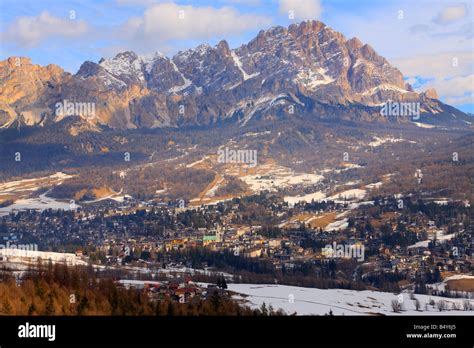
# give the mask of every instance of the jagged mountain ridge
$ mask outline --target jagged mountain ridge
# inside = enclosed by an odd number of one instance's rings
[[[348,39],[319,21],[307,21],[285,28],[280,26],[261,31],[252,41],[232,50],[224,39],[213,48],[206,44],[178,53],[171,59],[160,53],[143,56],[130,52],[119,53],[113,59],[102,59],[97,63],[85,61],[74,76],[53,65],[43,67],[32,65],[29,59],[21,58],[20,65],[15,57],[1,62],[0,127],[7,127],[23,123],[29,125],[42,125],[62,119],[55,112],[55,104],[66,100],[79,103],[95,103],[95,116],[83,118],[93,128],[98,123],[121,129],[168,127],[187,125],[204,125],[225,121],[234,122],[243,125],[256,118],[270,119],[303,115],[326,118],[337,117],[348,119],[387,121],[380,113],[380,105],[390,100],[422,103],[422,113],[432,116],[445,113],[445,105],[437,100],[436,91],[418,94],[404,81],[402,73],[367,45],[356,38]],[[462,120],[465,114],[451,107],[447,121]]]

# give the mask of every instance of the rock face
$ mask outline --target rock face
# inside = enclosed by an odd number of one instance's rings
[[[434,99],[438,99],[438,96],[436,90],[432,88],[429,88],[431,89],[427,89],[424,93],[423,91],[423,96],[426,98]]]
[[[43,67],[32,64],[30,59],[26,58],[9,58],[0,62],[0,126],[6,127],[16,122],[20,122],[29,125],[39,124],[44,120],[47,114],[51,112],[50,106],[51,100],[60,99],[62,94],[62,85],[71,81],[73,77],[54,64]]]
[[[1,62],[0,127],[9,127],[16,119],[30,125],[61,120],[55,111],[55,104],[65,100],[75,103],[95,103],[95,115],[85,118],[90,123],[105,124],[113,128],[174,127],[185,125],[205,125],[217,122],[232,121],[244,125],[253,119],[305,114],[317,117],[336,117],[372,120],[380,118],[377,107],[389,100],[398,101],[436,102],[436,92],[431,90],[420,95],[404,82],[402,73],[375,52],[373,48],[354,38],[348,40],[342,35],[319,21],[306,21],[286,28],[278,26],[261,32],[247,44],[232,51],[226,41],[221,41],[214,47],[203,45],[177,54],[171,59],[159,53],[143,56],[130,52],[119,53],[113,59],[102,59],[97,63],[86,61],[73,76],[54,65],[43,67],[32,65],[28,59],[22,57],[19,66],[14,58]],[[358,112],[352,112],[352,105],[359,105]],[[369,107],[362,112],[360,106]]]

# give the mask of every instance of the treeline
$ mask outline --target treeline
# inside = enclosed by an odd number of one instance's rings
[[[122,157],[115,167],[109,167],[105,166],[101,168],[96,167],[79,169],[79,175],[66,181],[60,185],[54,187],[48,195],[55,198],[64,199],[73,199],[76,194],[82,190],[89,191],[84,200],[94,199],[97,197],[91,197],[90,190],[95,189],[107,188],[130,195],[134,198],[140,200],[149,200],[156,197],[156,192],[166,188],[165,194],[159,197],[167,200],[180,199],[186,200],[198,196],[201,191],[205,189],[214,178],[213,172],[204,169],[186,168],[182,168],[174,169],[170,164],[162,164],[154,166],[138,166],[135,168],[124,168],[128,162],[124,162]],[[123,170],[124,176],[119,175]],[[130,166],[137,164],[130,162]]]
[[[225,178],[226,182],[224,186],[219,186],[215,193],[217,197],[221,196],[234,195],[240,195],[244,193],[249,190],[249,188],[247,184],[238,178],[236,177],[230,176],[226,176]]]
[[[263,315],[282,315],[283,312],[264,307],[260,309],[252,309],[228,298],[215,293],[207,300],[199,298],[188,303],[179,303],[170,299],[156,301],[150,299],[144,291],[133,289],[126,289],[117,285],[111,278],[105,279],[97,278],[94,271],[91,267],[76,267],[70,268],[64,265],[57,264],[53,265],[39,266],[39,271],[28,271],[19,282],[8,272],[4,271],[0,273],[0,315],[76,315],[80,316],[97,315],[125,315],[129,316],[142,315],[229,315],[233,316],[248,315],[256,316]]]
[[[260,259],[256,260],[234,255],[232,251],[215,252],[205,248],[194,248],[177,251],[172,251],[165,253],[157,253],[157,259],[165,259],[171,262],[190,262],[192,268],[200,268],[204,263],[223,272],[228,272],[234,275],[233,281],[237,283],[270,284],[280,284],[294,286],[311,287],[325,289],[336,288],[358,290],[363,290],[367,288],[361,281],[353,281],[348,278],[342,276],[337,264],[334,260],[316,265],[308,262],[296,263],[294,268],[287,268],[283,264],[281,269],[276,269],[273,264]],[[211,280],[204,275],[194,275],[193,280],[205,282]]]

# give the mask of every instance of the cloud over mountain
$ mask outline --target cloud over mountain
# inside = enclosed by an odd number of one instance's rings
[[[27,16],[19,17],[7,27],[6,31],[2,32],[2,40],[13,43],[21,47],[34,47],[51,38],[62,38],[67,39],[76,38],[84,35],[91,29],[85,21],[81,20],[60,18],[52,15],[49,12],[45,11],[36,16]]]
[[[217,37],[232,36],[239,35],[249,30],[268,26],[271,22],[268,18],[252,14],[243,14],[231,7],[226,7],[216,8],[208,6],[204,7],[200,7],[188,5],[182,6],[169,2],[171,3],[162,3],[153,5],[145,10],[143,16],[130,18],[120,29],[120,34],[132,41],[137,45],[143,45],[143,47],[150,47],[150,45],[160,46],[164,44],[173,45],[173,40],[206,40]]]
[[[279,10],[280,14],[287,16],[292,16],[294,17],[289,19],[304,20],[319,19],[321,15],[322,11],[322,6],[320,0],[279,0]]]

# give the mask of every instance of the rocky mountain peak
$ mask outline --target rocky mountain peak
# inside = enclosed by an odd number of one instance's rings
[[[139,55],[131,51],[118,53],[115,57],[102,59],[97,63],[87,61],[83,63],[76,75],[70,76],[56,66],[41,67],[32,65],[29,59],[20,60],[24,68],[35,71],[37,78],[20,77],[12,68],[16,63],[15,57],[0,63],[14,71],[0,81],[8,86],[1,95],[0,114],[0,126],[17,115],[17,111],[30,113],[29,120],[36,113],[52,113],[51,105],[62,99],[90,101],[96,103],[98,122],[121,128],[178,126],[182,124],[202,125],[226,119],[232,119],[244,125],[254,118],[286,114],[284,110],[289,104],[299,105],[301,113],[305,114],[317,112],[310,107],[319,103],[338,105],[345,109],[354,103],[375,108],[388,100],[417,101],[438,98],[434,90],[419,95],[405,82],[402,73],[376,52],[372,47],[356,38],[347,39],[341,34],[319,21],[306,21],[287,27],[277,26],[260,32],[250,42],[232,50],[224,39],[214,47],[204,44],[178,53],[170,58],[158,52],[147,55]],[[26,88],[29,98],[22,99],[20,94],[15,95],[13,81],[28,84],[38,81],[34,88]],[[178,111],[184,104],[185,114]],[[33,104],[36,111],[31,110]]]
[[[358,38],[354,37],[348,40],[347,40],[346,44],[349,49],[354,50],[359,50],[362,48],[363,44]]]
[[[438,99],[438,95],[435,89],[433,88],[429,88],[423,92],[423,95],[427,98],[434,99]]]
[[[18,67],[32,65],[31,59],[27,57],[8,57],[6,61],[2,62],[2,66],[7,66],[12,69]]]
[[[217,44],[216,48],[225,56],[229,56],[231,55],[231,51],[227,41],[226,40],[222,40]]]
[[[132,62],[138,59],[138,55],[135,52],[131,51],[126,51],[124,52],[119,53],[115,56],[114,60],[125,60],[131,63]]]
[[[327,27],[324,23],[316,20],[307,20],[309,21],[304,21],[300,23],[293,24],[288,27],[288,32],[297,34],[297,36],[299,36],[309,34],[316,34],[320,32],[322,30]]]

